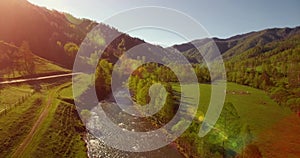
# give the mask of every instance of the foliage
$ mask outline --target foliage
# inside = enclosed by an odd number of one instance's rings
[[[64,45],[64,50],[68,56],[72,57],[73,59],[75,57],[79,49],[78,45],[72,42],[69,42]]]
[[[96,88],[98,91],[97,90],[97,95],[99,100],[102,100],[106,98],[110,95],[111,91],[111,82],[112,76],[111,78],[112,70],[112,64],[107,61],[108,60],[103,59],[101,60],[100,60],[99,64],[96,70],[95,77],[96,75],[95,84]]]
[[[23,42],[19,48],[20,59],[21,61],[20,66],[24,67],[24,68],[28,75],[29,74],[34,74],[35,72],[35,68],[34,57],[30,49],[29,44],[28,42],[24,42],[23,40]]]

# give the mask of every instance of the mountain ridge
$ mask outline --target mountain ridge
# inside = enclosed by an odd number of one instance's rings
[[[31,48],[33,53],[41,57],[54,62],[71,70],[75,58],[76,52],[79,48],[79,46],[86,36],[95,26],[100,25],[101,31],[104,39],[111,34],[121,33],[122,36],[113,41],[106,50],[108,58],[114,62],[118,58],[114,56],[114,52],[118,51],[118,45],[124,38],[126,51],[139,44],[146,43],[144,40],[127,35],[118,31],[117,29],[102,23],[98,23],[88,19],[78,19],[70,14],[48,9],[43,7],[36,6],[25,0],[21,1],[15,0],[5,0],[0,2],[0,15],[7,19],[1,18],[0,27],[0,40],[16,45],[20,45],[24,40],[29,42]],[[180,51],[193,63],[197,63],[202,59],[200,54],[193,44],[210,48],[213,40],[226,61],[234,56],[239,55],[250,49],[264,45],[271,42],[283,40],[292,36],[300,33],[300,26],[293,28],[274,28],[257,31],[253,31],[248,33],[237,35],[224,39],[216,37],[208,39],[199,39],[187,43],[175,45],[171,47]],[[75,47],[69,50],[75,50],[75,52],[68,52],[69,49],[65,49],[66,45]],[[216,50],[207,49],[205,53],[210,55],[210,52]],[[155,47],[162,47],[156,45],[152,45]],[[14,12],[13,10],[18,10],[18,12]]]
[[[212,38],[213,42],[214,41],[218,48],[220,52],[223,56],[225,60],[227,60],[234,56],[238,55],[248,50],[257,46],[262,46],[272,42],[284,40],[289,38],[295,35],[300,34],[300,26],[296,26],[298,27],[290,28],[287,27],[283,28],[272,28],[259,31],[255,31],[244,34],[238,35],[223,39],[215,37]],[[187,57],[194,54],[200,54],[196,48],[198,44],[202,47],[203,47],[212,41],[205,39],[199,39],[187,43],[171,46],[186,55]],[[190,61],[195,61],[194,59],[190,59]],[[211,52],[205,52],[209,54]],[[199,58],[198,61],[200,60]]]

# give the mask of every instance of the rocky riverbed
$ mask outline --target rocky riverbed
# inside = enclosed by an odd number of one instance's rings
[[[183,158],[183,154],[179,153],[175,145],[168,145],[162,148],[155,150],[147,152],[128,152],[119,150],[114,148],[107,145],[100,139],[96,137],[92,134],[94,132],[88,132],[86,136],[86,140],[88,151],[88,156],[91,158]],[[115,124],[122,129],[131,131],[135,132],[136,131],[147,131],[153,129],[153,124],[149,120],[142,118],[129,116],[129,115],[123,112],[112,102],[103,102],[102,107],[105,111],[106,115],[110,117]],[[89,120],[93,120],[93,116],[96,120],[98,115],[100,114],[96,115],[92,110],[92,118]],[[94,122],[93,126],[97,126]],[[109,135],[111,133],[104,133]]]

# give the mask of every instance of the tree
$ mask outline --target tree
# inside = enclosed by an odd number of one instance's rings
[[[79,49],[78,45],[72,42],[69,42],[64,45],[64,50],[68,56],[72,57],[73,59],[75,57]]]
[[[111,62],[110,64],[107,60],[103,59],[101,59],[97,67],[95,75],[96,77],[95,82],[95,86],[97,91],[97,95],[99,100],[105,99],[109,94],[110,96],[111,90],[112,71],[113,67]]]
[[[292,61],[289,65],[288,68],[288,82],[290,87],[299,87],[300,85],[300,64],[297,62],[299,61],[293,60]]]
[[[19,50],[12,44],[5,43],[0,41],[0,68],[2,72],[3,70],[3,78],[5,74],[12,75],[14,78],[15,76],[16,71],[22,67],[20,64],[20,60],[23,58],[20,55]]]
[[[21,58],[22,64],[21,62],[23,69],[24,67],[25,72],[23,72],[29,74],[33,74],[35,73],[35,69],[34,56],[30,49],[29,43],[25,41],[24,40],[19,48],[19,51],[18,51],[21,56],[22,60]]]
[[[150,84],[147,80],[144,79],[142,79],[138,82],[137,87],[137,89],[136,100],[139,105],[147,105],[145,104],[149,103],[150,98],[148,94],[150,86],[151,86],[151,82]]]
[[[139,80],[137,76],[135,76],[131,75],[128,81],[128,85],[130,92],[132,96],[136,96],[137,92],[137,85]]]

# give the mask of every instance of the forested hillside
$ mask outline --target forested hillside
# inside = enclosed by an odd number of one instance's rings
[[[2,18],[0,20],[0,40],[1,40],[7,43],[11,43],[17,46],[21,45],[23,41],[27,42],[33,53],[41,57],[54,62],[60,65],[70,69],[72,68],[75,57],[81,43],[87,35],[98,23],[87,19],[78,19],[67,13],[64,13],[53,10],[48,10],[48,9],[33,5],[25,0],[0,0],[0,14]],[[126,39],[126,46],[143,42],[143,41],[124,34],[114,42],[113,42],[109,52],[113,52],[122,39]],[[98,28],[101,28],[101,33],[105,42],[106,37],[118,31],[110,26],[101,23]]]
[[[9,78],[25,77],[27,76],[38,75],[45,74],[43,75],[54,73],[61,73],[70,72],[70,71],[59,66],[50,61],[37,56],[33,54],[30,47],[29,46],[28,42],[23,41],[19,47],[12,44],[6,43],[2,41],[0,41],[0,78],[6,79]]]
[[[300,34],[300,27],[295,27],[297,28],[278,28],[268,29],[256,32],[252,32],[240,35],[237,35],[226,39],[214,38],[213,37],[213,41],[217,46],[221,54],[223,54],[224,58],[225,59],[229,59],[234,56],[238,55],[254,47],[258,46],[262,46],[272,42],[278,41],[287,40],[291,37]],[[196,58],[194,55],[198,53],[198,51],[195,47],[201,46],[201,47],[205,48],[206,45],[208,48],[212,41],[211,41],[207,39],[198,39],[200,40],[191,41],[190,43],[186,43],[172,46],[181,52],[183,52],[190,59]],[[208,50],[207,54],[215,50]],[[197,58],[201,58],[202,57],[197,57]]]
[[[300,111],[300,41],[300,33],[283,40],[277,41],[268,43],[268,44],[256,46],[232,58],[226,62],[226,66],[228,74],[228,80],[234,82],[241,84],[248,85],[257,88],[265,90],[270,93],[271,97],[281,105],[287,106],[296,111]]]
[[[223,39],[213,38],[224,59],[226,68],[228,81],[235,82],[239,84],[247,85],[267,91],[273,99],[282,105],[290,107],[294,111],[300,110],[300,87],[300,27],[295,28],[269,29],[257,32],[253,32],[242,35],[235,36],[227,39]],[[202,61],[201,53],[194,46],[209,47],[210,43],[205,40],[192,41],[193,45],[190,43],[180,45],[176,45],[173,47],[182,52],[191,62]],[[213,50],[208,50],[205,54],[209,55]],[[207,76],[210,74],[202,74]]]

